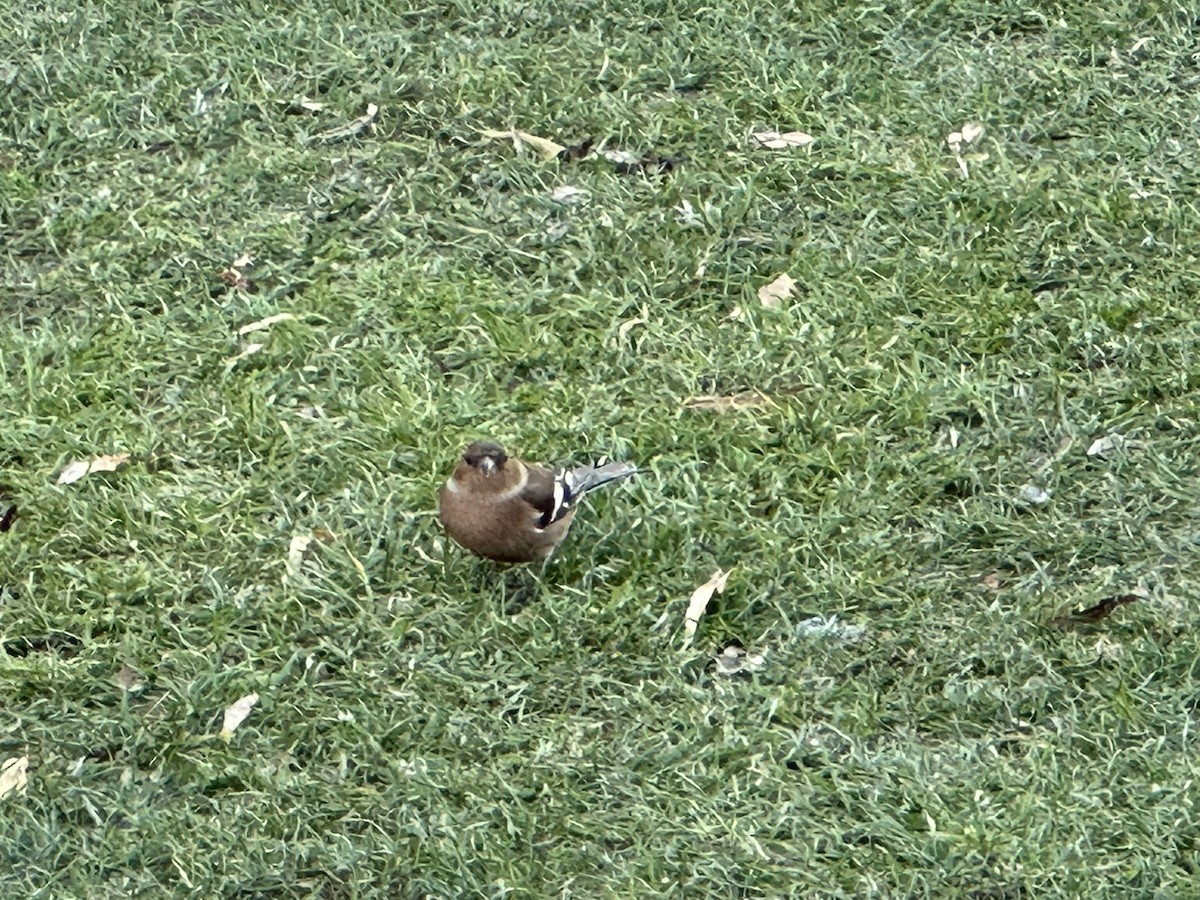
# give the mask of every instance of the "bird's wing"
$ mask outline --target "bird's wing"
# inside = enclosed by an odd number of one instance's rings
[[[520,497],[537,511],[537,527],[545,528],[570,513],[576,504],[588,491],[628,476],[638,470],[633,463],[611,462],[599,465],[591,465],[565,470],[553,470],[540,466],[528,466],[528,481]]]
[[[625,462],[607,462],[602,460],[592,465],[575,468],[563,474],[572,494],[577,497],[589,491],[633,474],[638,470],[636,464]]]
[[[578,497],[570,487],[566,472],[553,470],[540,466],[529,465],[527,484],[519,497],[536,512],[536,526],[543,529],[564,516],[571,510],[573,501]]]

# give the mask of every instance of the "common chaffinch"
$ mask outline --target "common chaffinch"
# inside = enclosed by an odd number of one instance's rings
[[[440,519],[449,535],[468,551],[499,562],[520,563],[547,559],[566,535],[580,500],[588,491],[633,474],[637,467],[631,463],[611,462],[566,469],[552,469],[542,465],[529,464],[508,456],[500,445],[484,441],[468,445],[453,473],[438,493]]]

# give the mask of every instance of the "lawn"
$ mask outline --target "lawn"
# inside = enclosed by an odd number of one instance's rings
[[[1199,20],[1172,4],[1142,3],[779,5],[737,0],[267,4],[103,0],[30,6],[0,1],[0,761],[0,898],[1195,897],[1200,868],[1194,610],[1200,579],[1200,267]],[[579,463],[603,455],[637,461],[641,475],[594,497],[549,567],[505,570],[464,554],[440,532],[434,495],[468,440],[490,436],[528,458]],[[688,597],[720,568],[730,575],[687,640]],[[225,709],[251,693],[260,698],[240,726],[222,733]],[[59,483],[71,463],[105,457],[113,468]],[[1077,612],[1131,595],[1102,619]],[[806,134],[774,148],[762,131]]]

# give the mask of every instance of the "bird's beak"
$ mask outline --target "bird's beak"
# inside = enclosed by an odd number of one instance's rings
[[[478,470],[485,476],[489,476],[495,472],[497,467],[494,459],[485,455],[478,463]]]

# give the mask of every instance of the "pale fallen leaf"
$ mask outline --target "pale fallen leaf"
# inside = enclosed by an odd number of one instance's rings
[[[28,770],[29,760],[28,756],[9,758],[0,763],[0,799],[11,793],[24,794],[26,790],[28,781]]]
[[[799,131],[780,133],[776,131],[765,131],[752,134],[760,145],[768,149],[785,149],[791,147],[805,147],[813,143],[815,139],[809,134]]]
[[[58,484],[69,484],[77,481],[87,474],[90,468],[91,462],[84,460],[75,460],[68,464],[61,472],[58,480]]]
[[[238,336],[244,336],[251,333],[269,328],[270,326],[279,322],[295,320],[296,316],[290,313],[281,313],[247,324],[238,329]]]
[[[757,293],[758,299],[764,308],[777,308],[781,302],[793,296],[796,283],[787,273],[783,273],[770,282],[759,287]]]
[[[671,210],[677,214],[677,219],[681,225],[691,227],[696,226],[701,224],[701,220],[694,207],[688,200],[684,199]]]
[[[619,165],[632,165],[638,162],[640,158],[637,154],[626,150],[605,150],[600,154],[607,160]]]
[[[304,555],[315,537],[310,533],[305,535],[296,535],[291,538],[286,559],[284,580],[285,582],[299,574]]]
[[[252,693],[239,699],[225,710],[223,724],[220,735],[226,742],[230,741],[234,732],[245,720],[253,708],[258,702],[260,696],[256,693]]]
[[[318,138],[325,142],[335,142],[359,135],[373,123],[378,113],[379,107],[373,103],[368,103],[365,114],[354,119],[344,125],[332,128],[319,134]]]
[[[969,177],[968,159],[978,162],[988,159],[988,153],[975,153],[964,155],[965,148],[979,140],[985,131],[981,123],[969,121],[962,126],[961,130],[949,133],[946,137],[946,142],[954,156],[957,165],[961,174],[964,179]]]
[[[194,92],[193,97],[193,115],[199,116],[205,114],[209,107],[209,98],[201,88],[197,87]]]
[[[1101,634],[1097,640],[1095,647],[1095,651],[1098,657],[1111,660],[1118,659],[1123,655],[1124,651],[1122,644],[1106,635]]]
[[[224,362],[227,367],[231,367],[242,360],[251,356],[257,353],[263,349],[264,344],[260,343],[249,343],[244,345],[241,351],[234,356],[226,358]]]
[[[648,322],[646,310],[644,308],[642,314],[638,316],[625,321],[619,325],[617,330],[619,339],[624,339],[633,328],[639,325],[644,325]]]
[[[973,144],[981,138],[984,132],[984,128],[982,124],[974,121],[968,121],[962,126],[961,133],[962,142],[968,144]]]
[[[957,449],[961,440],[961,434],[955,426],[951,425],[941,427],[938,436],[936,446],[940,448],[948,445],[952,449]]]
[[[488,138],[495,139],[510,139],[518,152],[526,145],[540,154],[543,160],[548,161],[556,158],[564,151],[565,147],[549,139],[530,134],[516,129],[502,130],[483,129],[479,133]]]
[[[999,592],[1003,587],[1003,581],[998,573],[990,573],[981,579],[981,584],[990,591]]]
[[[766,651],[759,653],[751,653],[736,645],[731,645],[726,647],[715,656],[716,670],[719,674],[731,676],[744,671],[749,672],[761,669],[765,662]]]
[[[244,252],[231,263],[232,268],[241,269],[253,265],[254,261],[253,257]]]
[[[1051,493],[1045,489],[1031,483],[1027,483],[1020,489],[1018,497],[1022,502],[1037,505],[1043,505],[1051,500]]]
[[[1128,49],[1127,53],[1132,54],[1137,52],[1148,43],[1156,39],[1152,37],[1141,37]]]
[[[722,412],[755,408],[766,405],[775,405],[771,399],[759,391],[748,391],[730,395],[704,395],[685,398],[682,405],[687,409]]]
[[[727,571],[718,569],[709,580],[694,590],[691,596],[685,615],[685,636],[684,647],[690,646],[696,632],[700,620],[713,596],[722,592],[725,588],[731,570]]]
[[[68,464],[59,475],[57,484],[70,484],[78,481],[86,475],[97,472],[113,472],[130,458],[128,453],[99,456],[91,460],[75,460]]]
[[[584,189],[569,185],[562,185],[557,187],[552,191],[550,196],[552,201],[565,204],[574,203],[579,202],[585,198],[588,192]]]
[[[1087,456],[1095,456],[1105,454],[1114,450],[1119,450],[1124,447],[1125,442],[1123,436],[1117,433],[1113,433],[1108,435],[1095,439],[1088,448],[1086,452]]]

